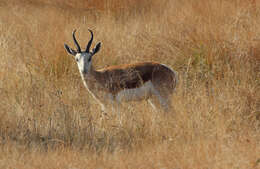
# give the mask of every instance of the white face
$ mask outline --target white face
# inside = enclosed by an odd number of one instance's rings
[[[78,53],[75,55],[75,59],[77,63],[79,71],[80,71],[80,73],[86,74],[90,72],[91,67],[92,57],[91,53],[88,53],[84,52],[82,53]]]
[[[74,56],[78,66],[78,68],[81,74],[86,74],[90,73],[91,69],[91,64],[92,56],[94,55],[100,50],[101,44],[100,42],[90,51],[91,44],[93,40],[93,34],[91,30],[89,30],[91,34],[91,38],[86,47],[86,50],[83,52],[80,47],[75,37],[75,34],[76,30],[74,30],[72,36],[73,36],[73,40],[77,49],[78,50],[75,50],[71,48],[66,44],[64,44],[64,46],[66,50],[70,55]]]

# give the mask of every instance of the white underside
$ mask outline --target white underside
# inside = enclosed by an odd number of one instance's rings
[[[150,99],[152,95],[156,97],[158,100],[161,106],[166,110],[168,110],[169,107],[167,98],[161,97],[163,96],[159,94],[161,93],[157,90],[156,89],[151,81],[147,81],[149,82],[144,83],[141,87],[132,89],[125,89],[121,91],[115,96],[114,100],[119,103],[122,102],[135,101],[144,100],[148,100],[148,102],[152,107],[153,109],[157,110],[156,106],[153,103],[151,99]]]
[[[112,102],[110,103],[118,103],[132,101],[147,100],[148,98],[148,101],[153,108],[154,109],[156,109],[155,105],[153,104],[149,98],[153,95],[156,96],[161,105],[165,108],[167,108],[168,107],[167,102],[160,94],[159,91],[157,91],[151,81],[148,81],[138,88],[129,89],[125,89],[116,94],[113,98],[112,95],[113,94],[108,93],[107,96],[108,96],[107,99],[108,99]],[[88,91],[96,101],[101,107],[102,111],[106,112],[104,104],[96,97],[94,93],[92,93],[85,81],[83,76],[81,73],[81,75],[83,82],[84,85]]]
[[[119,92],[115,97],[116,101],[121,102],[121,101],[125,102],[130,101],[135,101],[147,99],[153,94],[158,93],[154,87],[151,81],[147,81],[149,82],[144,83],[141,87],[132,89],[125,89]]]

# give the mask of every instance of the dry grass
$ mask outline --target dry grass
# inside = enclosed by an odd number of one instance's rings
[[[243,1],[221,0],[210,1],[204,0],[191,1],[193,0],[151,1],[82,1],[61,1],[27,0],[18,1],[0,2],[0,97],[0,168],[148,168],[260,168],[260,128],[259,79],[260,43],[260,4]],[[100,120],[101,110],[84,88],[76,66],[72,58],[67,55],[63,47],[64,41],[72,46],[71,32],[76,27],[78,31],[80,44],[85,45],[90,37],[87,28],[93,29],[95,36],[94,42],[102,41],[102,50],[94,57],[94,64],[99,68],[122,63],[133,63],[139,61],[157,61],[169,65],[180,73],[180,81],[173,99],[175,113],[170,112],[166,115],[153,112],[146,102],[124,104],[123,125],[120,126],[116,117],[112,112],[107,120]]]

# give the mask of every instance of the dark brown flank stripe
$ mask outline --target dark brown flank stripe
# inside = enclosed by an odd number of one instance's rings
[[[172,70],[171,70],[167,67],[158,63],[152,62],[145,62],[143,63],[142,63],[113,66],[103,69],[96,71],[96,73],[101,74],[100,79],[96,79],[109,93],[115,94],[119,92],[124,89],[131,89],[140,87],[143,84],[150,80],[153,81],[153,79],[157,78],[156,80],[162,81],[167,80],[169,83],[165,84],[167,85],[176,84],[174,83],[175,79],[174,75],[172,75]],[[171,86],[169,87],[173,88],[176,86]],[[167,74],[172,76],[167,76]],[[103,78],[106,77],[105,79]],[[167,78],[169,79],[164,79]]]

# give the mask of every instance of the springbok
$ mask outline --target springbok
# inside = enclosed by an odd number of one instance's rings
[[[104,104],[111,103],[115,103],[119,104],[122,102],[143,100],[147,100],[155,110],[157,107],[161,107],[166,112],[170,110],[171,106],[171,102],[170,97],[174,90],[176,86],[177,82],[177,72],[173,70],[167,66],[163,64],[152,62],[144,62],[132,64],[127,64],[107,67],[99,70],[95,70],[92,66],[92,56],[96,54],[100,49],[101,45],[100,41],[90,52],[90,48],[93,40],[93,33],[89,28],[89,32],[91,33],[91,38],[88,43],[85,51],[82,51],[80,46],[75,38],[75,34],[76,30],[74,30],[72,34],[73,40],[76,46],[77,50],[72,49],[66,44],[64,44],[66,50],[69,54],[74,56],[78,66],[79,71],[85,87],[95,100],[100,104],[102,111],[106,112]]]

